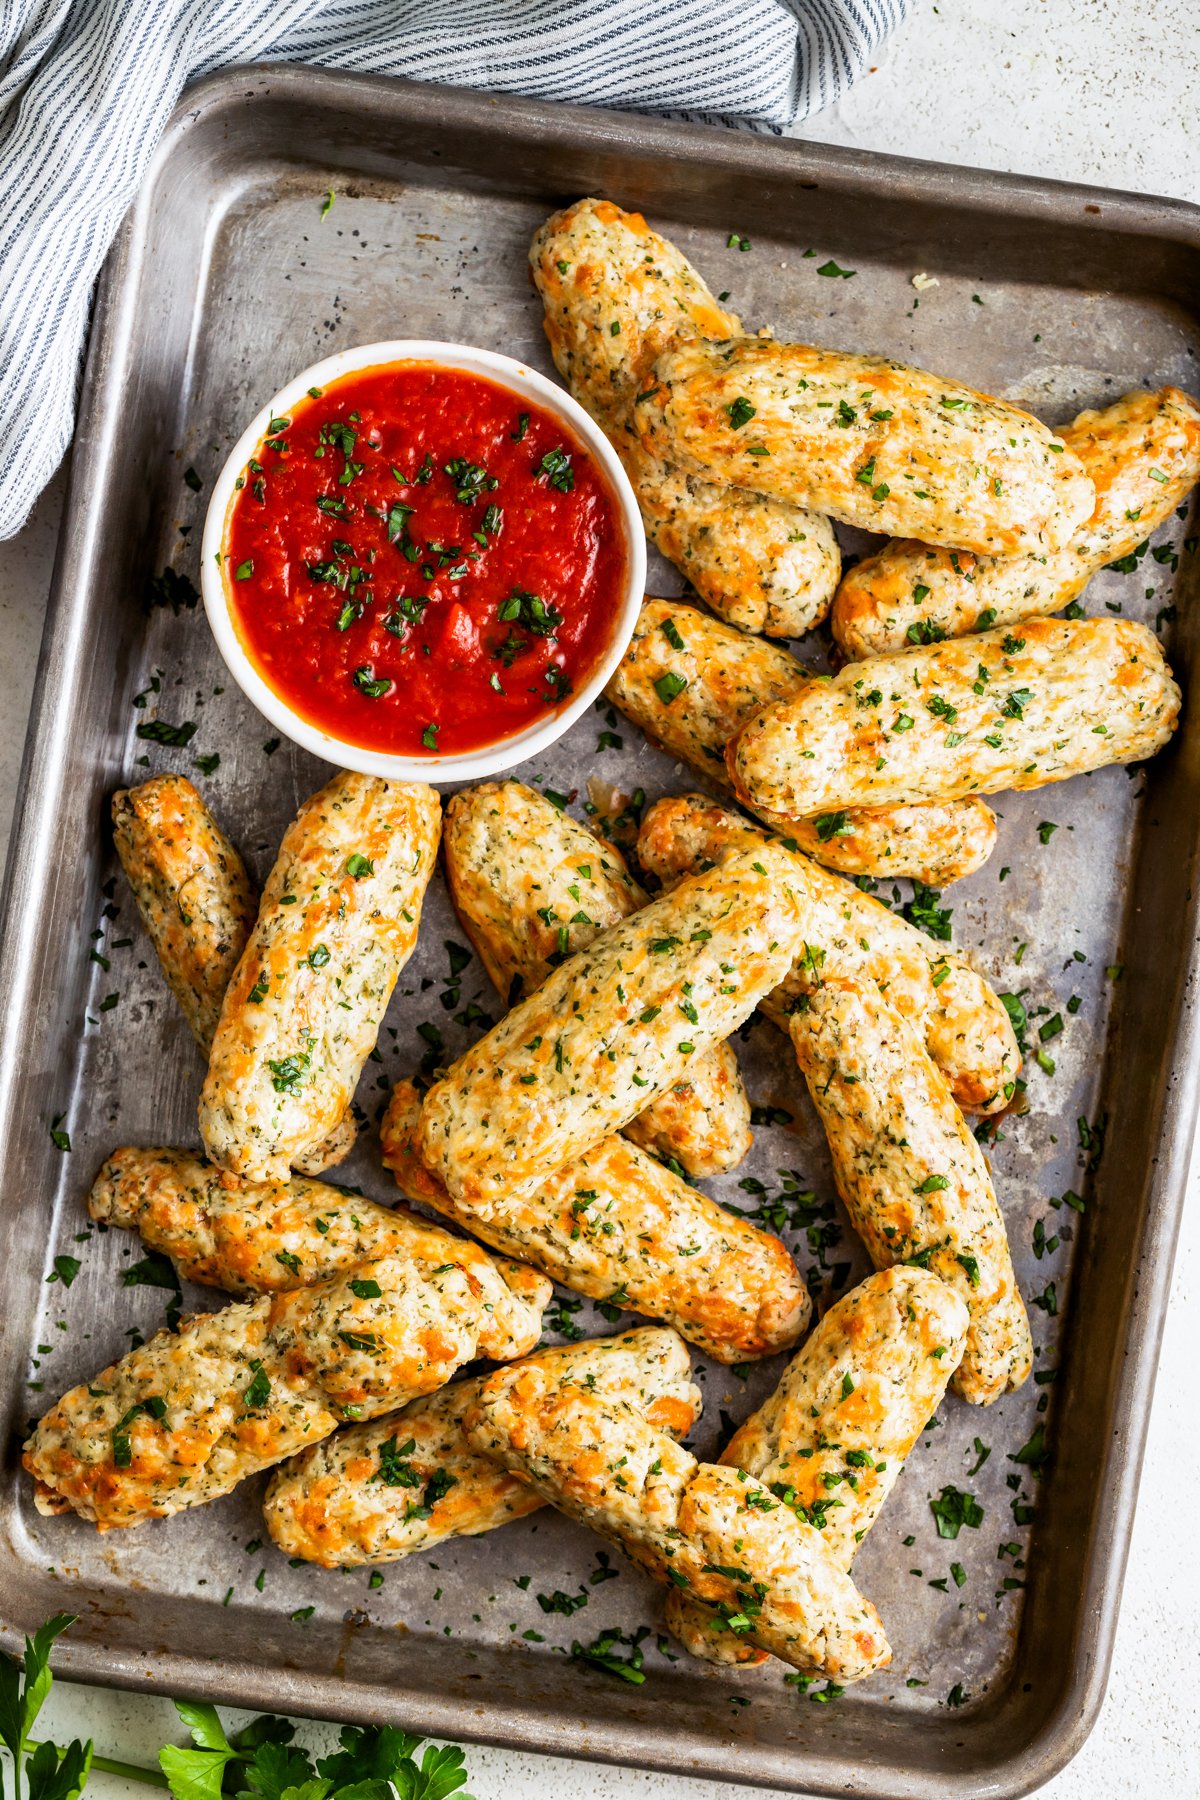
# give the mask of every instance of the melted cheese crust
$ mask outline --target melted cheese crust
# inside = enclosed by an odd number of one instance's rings
[[[545,328],[556,366],[573,393],[609,435],[637,494],[647,535],[720,616],[743,628],[783,636],[799,635],[824,619],[840,574],[840,551],[827,518],[756,494],[709,482],[646,450],[630,423],[630,411],[655,358],[684,335],[722,339],[740,334],[740,321],[721,307],[687,259],[638,214],[624,212],[608,201],[585,199],[552,216],[535,235],[530,252],[531,272],[545,309]]]
[[[855,661],[903,650],[911,643],[927,642],[1055,613],[1081,594],[1094,574],[1108,564],[1127,556],[1166,519],[1200,478],[1200,401],[1169,386],[1156,392],[1133,391],[1102,411],[1085,411],[1061,434],[1093,482],[1096,497],[1093,512],[1064,547],[1050,554],[1003,558],[951,552],[909,539],[895,540],[845,573],[830,616],[834,637],[848,660]]]
[[[455,795],[446,808],[444,858],[447,882],[458,917],[500,995],[510,1001],[535,988],[568,955],[592,942],[599,932],[647,904],[648,897],[630,874],[620,853],[524,783],[483,783]],[[626,1133],[643,1147],[675,1160],[693,1177],[711,1176],[737,1167],[751,1146],[750,1108],[732,1046],[722,1043],[692,1061],[686,1076],[627,1124]]]
[[[721,1462],[747,1471],[819,1530],[832,1555],[847,1569],[894,1486],[917,1439],[939,1405],[964,1349],[969,1316],[962,1300],[935,1275],[918,1268],[893,1267],[866,1279],[829,1309],[785,1371],[775,1392],[741,1425],[722,1453]],[[762,1660],[681,1591],[672,1591],[665,1606],[668,1626],[693,1654],[724,1664]]]
[[[208,1059],[227,985],[244,950],[258,911],[258,896],[239,854],[192,783],[183,777],[168,774],[114,794],[112,804],[114,842],[141,919],[166,980],[176,998],[204,1057]],[[316,1175],[344,1160],[356,1142],[357,1124],[350,1108],[327,1136],[293,1159],[302,1173]]]
[[[476,1401],[487,1378],[482,1376],[453,1384],[371,1424],[348,1427],[284,1465],[272,1476],[264,1502],[264,1518],[271,1538],[283,1552],[330,1568],[392,1562],[455,1537],[478,1535],[540,1509],[544,1502],[525,1482],[467,1444],[462,1432],[463,1413]],[[681,1438],[700,1414],[702,1396],[691,1381],[687,1349],[674,1331],[646,1326],[619,1335],[541,1351],[531,1358],[561,1385],[576,1384],[631,1405],[659,1429]],[[406,1448],[398,1466],[394,1453]],[[390,1442],[393,1455],[380,1454]]]
[[[682,603],[647,597],[626,654],[606,690],[607,697],[669,754],[685,759],[718,788],[733,793],[724,758],[725,746],[748,719],[768,703],[798,694],[815,678],[783,649],[737,631]],[[767,811],[757,809],[764,822],[786,828],[785,835],[816,862],[853,874],[908,876],[940,887],[974,872],[988,859],[997,835],[996,817],[982,800],[971,798],[942,804],[848,809],[807,820],[777,820]]]
[[[687,1076],[693,1059],[729,1037],[784,974],[799,950],[799,921],[787,853],[769,844],[689,880],[603,933],[557,968],[432,1087],[421,1110],[420,1151],[428,1166],[452,1195],[485,1219],[496,1207],[537,1192],[547,1174],[585,1152]]]
[[[439,1388],[478,1353],[486,1297],[466,1257],[435,1263],[430,1252],[376,1259],[312,1287],[235,1304],[218,1313],[193,1317],[175,1334],[165,1331],[67,1394],[44,1415],[24,1449],[24,1466],[37,1482],[36,1505],[46,1514],[71,1510],[103,1529],[126,1527],[214,1500],[253,1474],[326,1437],[347,1418],[369,1418]]]
[[[433,788],[341,772],[304,805],[286,833],[262,898],[257,922],[225,995],[199,1108],[201,1136],[209,1158],[228,1173],[250,1180],[286,1177],[290,1163],[310,1151],[339,1123],[350,1102],[400,970],[415,948],[422,900],[434,866],[441,828],[440,802]]]
[[[795,877],[804,917],[804,948],[786,977],[761,1003],[761,1011],[787,1031],[789,1019],[825,979],[839,976],[874,985],[922,1036],[930,1055],[944,1072],[959,1105],[982,1114],[1002,1110],[1012,1098],[1021,1060],[1012,1024],[1001,1001],[961,953],[939,949],[929,937],[845,879],[796,854]],[[740,815],[695,794],[662,799],[643,818],[638,841],[638,860],[667,885],[764,841],[767,834]]]
[[[740,1470],[701,1463],[652,1425],[633,1407],[599,1397],[580,1387],[563,1387],[528,1362],[515,1372],[501,1371],[489,1378],[463,1419],[467,1441],[531,1484],[544,1499],[615,1544],[651,1577],[687,1589],[696,1599],[746,1620],[749,1641],[804,1671],[848,1684],[885,1665],[891,1654],[878,1614],[828,1552],[817,1532]]]
[[[706,476],[821,512],[864,529],[998,555],[1050,551],[1065,545],[1094,506],[1094,490],[1076,456],[1046,427],[1024,411],[961,384],[887,359],[758,339],[737,339],[723,344],[689,341],[660,355],[634,405],[632,418],[648,451]]]
[[[728,1364],[770,1355],[795,1343],[808,1324],[812,1305],[804,1282],[782,1240],[721,1207],[622,1136],[611,1136],[545,1178],[531,1193],[501,1197],[482,1209],[452,1197],[419,1156],[422,1100],[410,1082],[397,1083],[381,1126],[383,1158],[405,1196],[434,1209],[498,1250],[526,1261],[573,1290],[667,1322],[715,1359]]]
[[[970,1317],[965,1349],[954,1378],[955,1391],[973,1404],[988,1405],[1026,1380],[1033,1360],[1029,1325],[1013,1269],[1004,1222],[983,1154],[954,1102],[946,1082],[905,1020],[874,990],[841,980],[822,987],[790,1022],[796,1055],[828,1140],[839,1194],[877,1269],[917,1258],[958,1293]]]
[[[971,794],[1040,787],[1110,764],[1144,760],[1165,746],[1177,725],[1181,696],[1156,638],[1145,626],[1122,619],[1032,620],[1013,632],[1005,628],[846,666],[838,675],[756,713],[726,748],[726,761],[738,798],[785,816],[803,817],[848,806],[950,800]]]
[[[203,1055],[209,1054],[225,991],[250,934],[257,909],[257,896],[240,856],[189,779],[168,774],[112,796],[114,842],[141,919],[163,971]]]
[[[242,1295],[283,1292],[325,1281],[365,1260],[396,1255],[462,1263],[486,1298],[479,1339],[481,1352],[500,1361],[527,1354],[536,1343],[552,1290],[547,1279],[521,1262],[491,1257],[474,1243],[451,1234],[400,1207],[390,1208],[317,1181],[295,1176],[287,1182],[230,1185],[217,1169],[184,1150],[124,1148],[115,1151],[102,1167],[87,1198],[89,1216],[108,1225],[137,1231],[145,1244],[170,1257],[183,1279]]]

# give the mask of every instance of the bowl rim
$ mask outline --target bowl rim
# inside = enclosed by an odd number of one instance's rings
[[[632,637],[646,588],[646,543],[639,507],[627,474],[602,429],[566,390],[521,360],[477,346],[441,340],[397,339],[377,341],[338,351],[305,368],[287,382],[255,414],[230,451],[214,483],[205,518],[201,543],[201,592],[208,623],[228,672],[255,708],[288,739],[326,762],[364,774],[445,784],[497,775],[545,751],[590,709],[617,668]],[[308,397],[308,390],[364,369],[418,362],[483,376],[557,415],[600,465],[615,500],[625,541],[625,589],[608,644],[589,676],[562,706],[520,731],[468,752],[386,752],[354,744],[308,721],[264,679],[244,647],[235,624],[232,589],[224,555],[226,528],[239,476],[266,433],[269,422]]]

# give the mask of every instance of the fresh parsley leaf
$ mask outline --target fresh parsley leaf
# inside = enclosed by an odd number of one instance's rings
[[[534,473],[538,476],[545,476],[550,487],[564,493],[574,491],[575,481],[571,455],[564,448],[559,447],[546,452]]]
[[[657,695],[662,702],[669,705],[681,693],[688,687],[687,678],[673,672],[667,672],[655,679],[654,686]]]
[[[956,1539],[964,1526],[977,1530],[984,1518],[984,1510],[972,1494],[952,1486],[944,1486],[937,1500],[931,1499],[929,1504],[937,1525],[938,1535],[944,1539]]]
[[[178,1276],[173,1264],[161,1253],[151,1250],[141,1259],[124,1270],[122,1274],[122,1285],[126,1287],[147,1286],[165,1289],[178,1289],[180,1285]]]
[[[194,1744],[202,1749],[227,1751],[231,1748],[215,1708],[210,1704],[176,1700],[175,1707],[180,1717],[188,1728]]]
[[[198,726],[196,722],[186,721],[177,727],[160,718],[146,723],[139,723],[134,730],[139,739],[170,747],[185,747],[196,733]]]
[[[934,938],[943,941],[949,941],[952,935],[951,926],[952,909],[943,909],[939,907],[941,891],[917,881],[913,881],[913,898],[902,909],[904,918]]]
[[[159,1762],[175,1800],[222,1800],[224,1776],[227,1764],[237,1756],[233,1749],[221,1750],[167,1746],[160,1751]]]
[[[370,698],[379,698],[389,693],[393,685],[392,680],[386,677],[375,677],[372,666],[363,665],[355,670],[352,678],[355,686],[365,695]]]

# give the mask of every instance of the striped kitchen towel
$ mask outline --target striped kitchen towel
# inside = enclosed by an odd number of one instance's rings
[[[863,70],[874,47],[901,21],[909,0],[324,0],[0,0],[0,539],[17,532],[70,442],[81,357],[94,279],[186,80],[232,64],[273,58],[546,98],[636,109],[696,113],[776,129],[834,101]]]

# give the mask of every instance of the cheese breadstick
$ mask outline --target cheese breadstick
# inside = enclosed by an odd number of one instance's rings
[[[868,1277],[830,1308],[788,1366],[772,1395],[739,1427],[718,1460],[751,1475],[820,1532],[832,1555],[847,1569],[890,1494],[917,1439],[936,1411],[963,1352],[969,1318],[963,1301],[935,1275],[918,1268],[894,1267]],[[668,1626],[692,1653],[722,1664],[763,1660],[714,1614],[675,1589],[665,1603]]]
[[[539,1510],[545,1502],[527,1483],[469,1445],[462,1432],[463,1413],[477,1400],[487,1376],[454,1383],[372,1423],[348,1427],[281,1466],[271,1478],[264,1501],[264,1519],[271,1538],[283,1553],[330,1568],[393,1562],[452,1538],[479,1535]],[[692,1382],[687,1348],[672,1330],[646,1326],[615,1336],[540,1351],[530,1358],[563,1387],[576,1384],[635,1407],[651,1424],[677,1438],[685,1435],[700,1412],[701,1395]]]
[[[539,985],[559,962],[592,942],[599,932],[647,904],[648,897],[629,873],[621,853],[523,783],[483,783],[456,794],[445,810],[444,857],[447,882],[458,917],[499,993],[510,1002]],[[677,1163],[692,1177],[711,1176],[736,1167],[750,1148],[750,1108],[732,1046],[720,1043],[704,1055],[692,1058],[685,1075],[624,1128],[632,1141]]]
[[[789,968],[800,949],[800,923],[788,853],[770,843],[694,878],[613,926],[555,970],[432,1087],[421,1110],[420,1151],[428,1166],[454,1198],[469,1205],[477,1219],[536,1191],[548,1175],[624,1125],[687,1075],[693,1059],[729,1037]]]
[[[603,1399],[580,1387],[561,1388],[546,1371],[528,1363],[512,1374],[504,1369],[488,1379],[463,1421],[469,1443],[530,1483],[545,1500],[614,1543],[650,1576],[686,1591],[742,1629],[750,1642],[805,1672],[846,1684],[862,1679],[887,1663],[891,1653],[877,1613],[830,1554],[817,1531],[741,1470],[699,1462],[630,1406]]]

